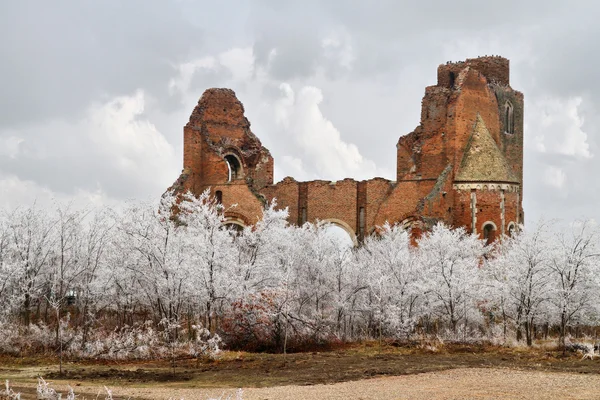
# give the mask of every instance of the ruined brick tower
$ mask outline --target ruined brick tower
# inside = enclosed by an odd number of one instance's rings
[[[420,125],[412,132],[400,138],[397,144],[397,171],[396,182],[380,178],[363,181],[348,179],[336,182],[322,181],[299,182],[288,176],[277,184],[273,183],[273,158],[250,129],[250,124],[244,115],[244,107],[230,89],[209,89],[201,97],[184,129],[184,169],[172,188],[179,192],[189,190],[198,195],[207,188],[225,206],[227,222],[241,226],[255,223],[260,218],[262,208],[266,201],[276,198],[279,206],[289,208],[289,221],[296,224],[325,220],[340,225],[357,242],[387,221],[413,227],[417,230],[426,229],[439,220],[455,227],[461,226],[491,241],[498,235],[509,233],[523,221],[522,202],[523,158],[523,94],[510,88],[508,59],[494,56],[477,58],[438,66],[436,85],[427,87],[423,98]]]

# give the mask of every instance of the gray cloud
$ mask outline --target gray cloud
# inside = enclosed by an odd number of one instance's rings
[[[18,199],[44,192],[69,195],[100,190],[110,200],[157,195],[175,179],[181,164],[182,128],[205,87],[231,86],[244,103],[254,131],[274,153],[277,174],[295,173],[309,177],[320,175],[317,164],[353,175],[360,168],[394,179],[396,140],[419,124],[421,99],[426,85],[435,84],[437,64],[487,54],[500,54],[511,59],[511,86],[525,93],[526,111],[525,204],[528,222],[540,218],[589,216],[600,220],[596,206],[600,191],[594,172],[600,170],[599,137],[600,82],[595,78],[600,67],[599,28],[594,19],[600,8],[594,1],[505,1],[501,4],[467,0],[414,2],[342,0],[197,2],[193,1],[83,1],[75,2],[5,2],[0,5],[0,50],[4,56],[0,68],[3,84],[0,100],[0,188],[23,185]],[[348,151],[356,162],[328,167],[323,154],[311,159],[310,143],[296,142],[298,135],[309,137],[312,128],[327,136],[332,160]],[[296,96],[294,104],[285,104],[281,85],[285,83]],[[313,124],[285,129],[284,121],[303,121],[303,114]]]
[[[75,1],[42,2],[26,1],[2,2],[0,13],[1,50],[3,55],[0,71],[4,83],[0,100],[0,118],[4,124],[18,125],[48,118],[77,118],[91,100],[130,93],[141,87],[161,95],[166,95],[166,82],[173,71],[173,64],[184,61],[192,44],[202,41],[201,30],[187,21],[179,8],[159,1]]]

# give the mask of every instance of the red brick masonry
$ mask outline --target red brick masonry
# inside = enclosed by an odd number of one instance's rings
[[[522,200],[523,154],[523,95],[509,86],[509,60],[492,55],[438,66],[438,84],[427,87],[423,98],[420,125],[412,132],[400,138],[397,144],[397,171],[396,182],[381,178],[359,181],[348,178],[338,182],[320,181],[299,182],[288,176],[279,183],[273,184],[273,157],[252,132],[242,104],[230,89],[209,89],[203,94],[184,128],[184,160],[182,173],[171,188],[178,192],[190,190],[197,195],[209,187],[213,195],[218,195],[227,210],[226,215],[230,222],[245,225],[256,222],[266,201],[276,198],[279,207],[289,207],[289,222],[297,224],[319,220],[329,220],[343,227],[358,241],[386,222],[400,222],[417,230],[426,229],[439,220],[456,227],[461,226],[492,239],[499,234],[506,233],[523,221]]]

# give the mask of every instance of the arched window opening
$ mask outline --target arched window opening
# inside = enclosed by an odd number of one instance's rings
[[[484,225],[483,230],[483,237],[485,241],[486,239],[486,245],[492,243],[495,239],[495,227],[492,223],[488,223]]]
[[[341,249],[351,248],[355,245],[354,238],[351,237],[349,232],[348,232],[342,227],[332,223],[325,227],[325,235],[327,239],[331,240],[334,245]]]
[[[222,204],[222,191],[219,190],[215,192],[215,199],[217,204]]]
[[[228,167],[228,182],[241,178],[241,164],[239,160],[236,156],[230,154],[224,157]]]
[[[243,232],[244,227],[240,224],[234,223],[225,223],[225,227],[229,230],[238,234],[242,232]]]
[[[242,235],[244,230],[244,226],[242,224],[233,222],[225,222],[224,226],[225,228],[230,234],[233,238],[235,240],[241,235]]]
[[[514,133],[514,119],[513,106],[508,100],[505,104],[504,117],[504,127],[505,133],[512,134]]]
[[[516,232],[516,227],[514,223],[512,222],[510,223],[509,224],[507,230],[509,238],[510,237],[512,237]]]

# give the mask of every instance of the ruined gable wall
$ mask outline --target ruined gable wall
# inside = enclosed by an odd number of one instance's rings
[[[242,104],[236,97],[234,91],[227,89],[209,89],[203,94],[191,115],[188,123],[184,129],[184,167],[196,173],[205,185],[212,185],[227,180],[228,168],[222,157],[229,153],[235,154],[242,164],[244,175],[244,180],[251,184],[255,190],[273,183],[273,160],[268,150],[263,147],[259,139],[252,133],[248,119],[244,115],[244,108]]]
[[[244,115],[244,108],[231,89],[208,89],[202,96],[193,111],[188,122],[184,128],[184,168],[181,175],[172,187],[178,192],[190,191],[198,195],[209,188],[213,196],[220,190],[224,207],[232,215],[248,224],[255,223],[262,214],[263,200],[257,191],[273,182],[273,160],[268,150],[262,146],[261,141],[250,131],[250,123]],[[228,154],[235,154],[242,168],[239,178],[229,181],[229,169],[224,157]]]

